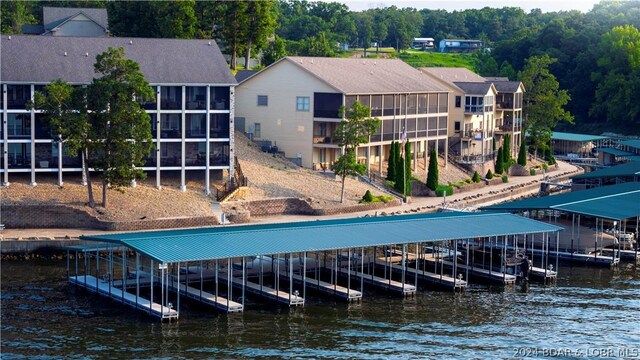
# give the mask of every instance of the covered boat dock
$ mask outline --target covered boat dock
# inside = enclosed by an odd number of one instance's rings
[[[178,319],[181,299],[188,298],[227,313],[244,311],[245,296],[253,296],[291,306],[304,306],[308,290],[357,302],[373,288],[409,297],[418,290],[418,280],[460,291],[467,286],[470,275],[469,250],[472,244],[480,240],[495,243],[513,238],[541,235],[545,247],[561,228],[553,225],[506,213],[455,213],[424,214],[254,225],[226,226],[192,229],[120,233],[80,237],[97,244],[71,247],[67,251],[83,254],[81,263],[75,255],[75,264],[67,263],[69,282],[100,294],[105,295],[164,319]],[[497,273],[503,278],[511,278],[503,256],[490,261],[487,254],[487,266],[491,264],[490,272]]]
[[[506,211],[525,214],[566,228],[558,234],[565,240],[553,250],[561,257],[572,261],[612,265],[616,265],[621,258],[640,260],[637,239],[640,216],[640,182],[629,182],[615,185],[604,186],[590,189],[499,204],[482,208],[483,210]]]

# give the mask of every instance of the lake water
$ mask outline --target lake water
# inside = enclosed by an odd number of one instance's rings
[[[561,267],[557,284],[549,286],[533,284],[527,290],[519,286],[505,288],[473,287],[461,294],[423,289],[413,298],[404,299],[382,293],[366,293],[362,303],[349,305],[319,297],[307,299],[306,307],[292,309],[254,300],[248,301],[245,313],[224,315],[202,306],[182,303],[179,322],[164,323],[106,299],[69,286],[65,280],[66,262],[59,260],[34,260],[25,262],[3,261],[1,265],[1,359],[41,358],[312,358],[414,359],[419,358],[510,358],[535,357],[590,358],[598,357],[640,358],[640,269],[624,262],[618,270],[580,267]]]

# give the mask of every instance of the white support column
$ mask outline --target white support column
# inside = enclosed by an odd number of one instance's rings
[[[210,184],[210,131],[211,122],[210,113],[211,86],[207,86],[206,89],[206,134],[205,167],[205,194],[209,195],[211,193]]]
[[[7,140],[8,136],[8,131],[7,104],[7,84],[2,84],[2,90],[3,104],[4,110],[2,114],[2,123],[0,124],[3,128],[3,141],[4,139],[2,155],[0,154],[3,157],[4,171],[2,183],[1,185],[4,187],[9,186],[8,169],[8,144]]]
[[[160,112],[161,104],[161,86],[157,86],[156,93],[156,188],[161,190],[161,145],[161,116]]]
[[[63,153],[62,154],[63,148],[63,143],[60,141],[55,145],[58,146],[58,186],[62,187],[63,185],[62,167],[63,167],[62,163]]]
[[[181,142],[181,180],[180,191],[186,191],[185,166],[185,158],[186,146],[185,142],[186,136],[185,120],[186,116],[185,114],[186,86],[182,85],[181,88],[182,107],[181,116],[181,130],[182,128],[181,135],[182,135]]]
[[[35,155],[35,110],[31,108],[30,113],[31,130],[30,132],[31,138],[31,142],[29,145],[31,149],[31,177],[30,186],[34,187],[37,186],[35,175],[35,168],[36,164]],[[35,86],[32,84],[30,87],[30,98],[32,102],[34,99],[34,90]]]
[[[234,176],[235,166],[234,146],[235,142],[234,129],[234,124],[235,102],[235,90],[234,86],[230,86],[229,89],[229,177],[230,181]]]

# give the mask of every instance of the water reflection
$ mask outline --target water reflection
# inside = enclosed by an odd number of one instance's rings
[[[614,348],[638,346],[640,335],[640,271],[626,265],[619,269],[563,268],[556,286],[533,285],[525,292],[518,287],[489,289],[481,286],[472,287],[463,293],[421,290],[415,298],[402,299],[383,293],[366,293],[362,303],[347,304],[309,295],[305,308],[286,308],[250,298],[245,313],[222,315],[204,306],[187,302],[181,303],[181,319],[174,323],[162,323],[119,304],[68,286],[65,282],[65,261],[34,261],[25,263],[3,262],[1,282],[1,330],[3,359],[40,356],[54,358],[120,357],[129,358],[334,358],[354,357],[367,359],[410,358],[480,358],[513,357],[515,348],[524,347],[584,349],[597,347]]]

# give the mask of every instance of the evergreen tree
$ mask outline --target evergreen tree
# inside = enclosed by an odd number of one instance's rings
[[[387,175],[386,179],[389,181],[396,181],[396,174],[395,169],[396,171],[395,165],[396,159],[395,152],[396,148],[394,140],[391,144],[389,154],[387,161]]]
[[[503,156],[503,149],[501,146],[498,150],[497,159],[496,157],[495,166],[495,172],[496,174],[500,174],[504,171]]]
[[[429,165],[426,183],[427,187],[432,190],[435,191],[438,186],[439,182],[438,167],[438,160],[436,151],[433,148],[430,153]]]
[[[404,160],[402,152],[403,152],[402,144],[400,142],[396,142],[396,148],[395,155],[396,153],[395,169],[396,177],[395,186],[397,191],[402,192],[404,187]]]
[[[494,175],[493,174],[490,169],[489,169],[486,174],[485,177],[490,180],[491,179],[492,179]]]
[[[511,139],[510,134],[506,133],[504,138],[503,159],[503,163],[507,166],[511,159]]]
[[[411,196],[411,176],[412,172],[411,167],[411,152],[410,143],[407,141],[405,144],[405,168],[404,172],[405,178],[405,185],[404,194],[407,196]]]
[[[481,179],[479,173],[476,171],[474,171],[474,173],[472,177],[472,181],[475,183],[481,182],[480,181]]]
[[[527,162],[526,151],[526,144],[524,140],[521,143],[518,156],[517,163],[522,166],[526,166]]]

